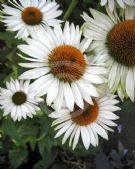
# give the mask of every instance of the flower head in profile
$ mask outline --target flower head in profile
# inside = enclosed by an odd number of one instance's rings
[[[122,17],[123,19],[120,18],[116,12],[116,11],[112,14],[108,8],[106,8],[108,15],[108,16],[96,10],[90,9],[91,13],[93,17],[89,17],[85,12],[83,15],[84,20],[86,21],[84,25],[84,36],[88,38],[92,38],[90,37],[93,36],[93,42],[91,46],[91,48],[101,56],[96,59],[100,62],[105,62],[106,64],[107,69],[109,70],[109,74],[108,79],[109,87],[114,94],[117,90],[117,92],[119,96],[123,101],[124,97],[128,97],[133,101],[134,101],[135,93],[135,14],[133,8],[128,8]]]
[[[27,116],[31,117],[31,118],[37,113],[35,112],[40,110],[39,106],[38,108],[38,103],[43,101],[44,100],[36,96],[36,91],[34,92],[31,87],[30,82],[31,81],[27,81],[11,80],[11,81],[6,83],[6,89],[2,88],[1,87],[0,94],[0,102],[1,108],[2,108],[4,112],[4,116],[6,116],[10,114],[14,121],[18,120],[19,121],[24,118],[25,120],[27,117]]]
[[[113,11],[116,7],[117,5],[121,8],[125,9],[127,5],[128,6],[131,6],[129,7],[135,6],[135,1],[133,0],[101,0],[101,6],[103,6],[107,5],[110,11],[113,12]]]
[[[3,11],[2,9],[3,14],[2,18],[2,22],[4,22],[7,27],[9,31],[17,31],[17,33],[16,37],[19,38],[25,38],[41,30],[45,25],[49,26],[53,26],[61,22],[60,20],[56,19],[56,18],[62,14],[62,10],[58,10],[59,6],[55,1],[45,0],[19,0],[19,2],[18,2],[15,0],[13,1],[11,0],[10,3],[13,7],[6,5],[3,4]]]
[[[107,131],[112,131],[114,130],[110,128],[117,125],[112,121],[118,119],[119,117],[112,112],[117,111],[121,109],[115,105],[120,102],[116,99],[116,96],[104,96],[102,97],[97,99],[93,99],[94,105],[91,105],[85,102],[85,105],[83,110],[81,109],[77,106],[74,107],[74,111],[72,112],[67,109],[64,105],[62,109],[60,110],[59,114],[55,112],[54,112],[48,116],[55,119],[52,124],[53,128],[55,125],[55,131],[57,132],[55,136],[56,139],[62,135],[63,135],[62,144],[64,144],[69,138],[69,146],[72,146],[72,149],[76,149],[75,148],[79,142],[79,141],[81,137],[84,147],[88,150],[90,146],[91,145],[95,147],[98,146],[99,142],[99,135],[105,139],[107,140],[108,139],[108,135]]]
[[[28,45],[20,45],[19,48],[20,50],[29,56],[23,58],[32,62],[28,63],[21,63],[20,65],[27,68],[33,68],[25,72],[18,78],[23,79],[36,79],[33,84],[33,88],[40,90],[40,95],[46,95],[46,100],[49,107],[53,102],[57,111],[59,111],[64,101],[65,101],[68,108],[73,111],[75,103],[83,109],[84,107],[84,100],[93,105],[91,96],[96,97],[99,95],[97,90],[95,84],[100,84],[105,82],[103,76],[106,72],[106,68],[105,70],[101,65],[102,64],[98,64],[91,62],[89,65],[85,52],[89,45],[91,41],[85,39],[81,40],[81,33],[78,26],[76,27],[72,23],[70,27],[68,21],[65,25],[63,32],[60,25],[56,25],[53,30],[49,28],[47,32],[39,33],[37,32],[35,39],[27,39]]]

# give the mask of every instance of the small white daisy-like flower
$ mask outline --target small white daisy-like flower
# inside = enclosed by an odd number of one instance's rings
[[[117,92],[122,101],[124,97],[128,97],[133,101],[134,101],[135,93],[135,19],[134,21],[135,17],[134,9],[132,8],[128,8],[121,19],[117,14],[116,12],[112,13],[110,11],[107,7],[106,9],[109,16],[92,9],[90,10],[93,17],[89,17],[85,12],[82,16],[86,22],[84,25],[84,36],[88,38],[94,37],[93,38],[93,42],[91,46],[91,48],[101,56],[96,59],[100,62],[105,62],[107,67],[109,71],[109,75],[108,79],[109,87],[114,94],[117,90]]]
[[[126,8],[127,4],[129,6],[135,6],[135,1],[133,0],[101,0],[101,6],[109,5],[108,6],[108,7],[112,13],[115,8],[116,6],[117,5],[122,8],[124,8],[122,9]]]
[[[75,106],[74,111],[70,112],[65,106],[61,109],[59,114],[55,112],[52,113],[48,116],[55,119],[53,123],[52,122],[52,126],[55,126],[55,131],[57,131],[55,138],[57,138],[64,134],[62,142],[63,145],[69,138],[69,144],[70,148],[72,145],[72,149],[75,149],[79,141],[80,136],[84,145],[85,149],[89,149],[90,145],[94,146],[94,147],[98,146],[99,142],[98,135],[99,135],[105,139],[108,140],[108,135],[107,131],[112,131],[114,130],[109,127],[117,126],[117,124],[113,122],[113,120],[117,120],[119,117],[112,112],[117,111],[121,109],[115,105],[120,102],[116,99],[116,96],[105,96],[97,99],[93,99],[94,105],[89,105],[91,104],[85,103],[84,111],[77,106]]]
[[[18,120],[19,122],[22,118],[26,119],[27,117],[28,116],[32,118],[36,113],[36,111],[38,111],[41,109],[38,107],[38,103],[43,101],[43,99],[36,96],[36,91],[34,92],[31,87],[29,79],[28,81],[26,81],[20,80],[22,81],[16,80],[11,80],[11,81],[6,83],[6,89],[2,88],[1,87],[0,94],[0,103],[1,107],[4,111],[4,116],[11,114],[11,119],[12,117],[14,121]]]
[[[45,25],[49,26],[53,26],[59,23],[61,23],[61,21],[57,19],[56,18],[62,14],[62,10],[58,10],[59,6],[55,1],[45,0],[19,0],[19,4],[16,0],[11,1],[13,0],[9,1],[13,6],[13,7],[2,4],[3,8],[2,13],[3,11],[4,16],[0,16],[2,17],[2,22],[4,22],[9,30],[12,31],[16,31],[18,32],[16,36],[18,38],[25,38],[41,30]]]
[[[85,39],[81,41],[81,33],[78,26],[76,27],[71,23],[71,27],[67,21],[64,28],[63,32],[59,24],[54,27],[54,31],[48,27],[48,32],[36,34],[36,39],[28,39],[28,45],[20,45],[19,49],[30,57],[23,57],[24,59],[32,61],[34,63],[21,63],[20,65],[27,68],[33,68],[33,69],[26,71],[18,78],[23,79],[36,79],[33,84],[33,88],[38,89],[42,92],[39,92],[43,95],[47,94],[46,100],[49,107],[53,102],[58,112],[64,101],[65,100],[67,106],[72,112],[75,103],[82,108],[84,107],[84,103],[83,99],[88,102],[92,104],[91,96],[96,97],[99,95],[97,90],[95,84],[99,84],[104,83],[104,79],[103,79],[102,75],[106,73],[106,69],[99,65],[93,64],[94,63],[89,64],[85,55],[85,52],[89,45],[91,41]]]

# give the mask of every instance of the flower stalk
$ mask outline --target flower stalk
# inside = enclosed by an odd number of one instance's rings
[[[72,1],[64,16],[63,19],[63,20],[67,20],[71,15],[77,5],[79,1],[80,0],[72,0]]]

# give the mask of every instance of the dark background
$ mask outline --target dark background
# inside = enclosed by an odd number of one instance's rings
[[[82,146],[81,140],[77,148],[74,152],[68,148],[68,144],[63,146],[61,144],[61,139],[57,140],[53,140],[54,134],[50,128],[51,120],[44,114],[47,112],[39,112],[38,116],[33,119],[29,119],[18,123],[14,123],[10,118],[3,118],[1,110],[0,119],[0,169],[67,169],[135,169],[135,104],[129,101],[130,100],[126,100],[120,104],[122,110],[116,113],[121,117],[117,122],[119,125],[119,127],[115,129],[115,133],[109,133],[109,141],[100,140],[100,146],[96,148],[91,147],[86,152]],[[22,42],[18,40],[14,39],[14,33],[4,31],[6,30],[2,23],[0,23],[0,85],[3,86],[5,85],[5,81],[10,79],[10,77],[16,77],[24,70],[18,66],[20,59],[16,54],[17,50],[17,45]],[[94,8],[99,10],[104,11],[104,8],[99,7],[99,0],[79,0],[77,5],[68,20],[76,24],[83,25],[83,20],[80,16],[83,11],[89,12],[89,8]],[[57,0],[65,14],[72,0]],[[46,109],[45,105],[41,105],[44,110]],[[4,1],[5,3],[8,1]]]

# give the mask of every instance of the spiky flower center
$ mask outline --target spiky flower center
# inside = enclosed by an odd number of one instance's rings
[[[28,7],[24,9],[22,13],[22,20],[27,24],[32,26],[35,25],[40,24],[42,20],[43,16],[41,12],[38,8],[34,7]]]
[[[91,105],[85,102],[84,110],[83,110],[76,106],[74,112],[71,113],[72,119],[74,122],[80,126],[86,126],[90,124],[95,121],[96,121],[97,117],[98,117],[99,111],[98,103],[94,100],[93,99],[94,105]]]
[[[116,24],[108,34],[107,41],[107,45],[109,50],[109,54],[119,63],[126,66],[131,67],[135,66],[135,20],[129,20],[121,22],[117,24]]]
[[[69,83],[80,79],[83,75],[85,71],[86,67],[86,62],[84,57],[80,50],[72,46],[68,45],[63,45],[58,47],[57,47],[53,50],[49,56],[49,66],[53,75],[60,80],[65,82],[69,82]]]
[[[14,104],[18,106],[23,104],[27,101],[27,97],[25,93],[21,91],[19,91],[13,94],[15,95],[12,96],[12,100]]]

